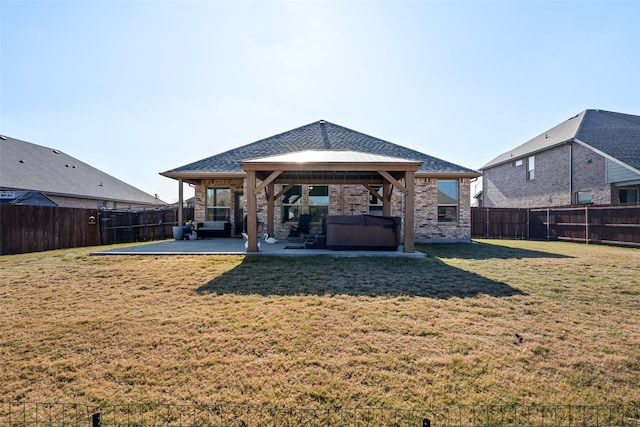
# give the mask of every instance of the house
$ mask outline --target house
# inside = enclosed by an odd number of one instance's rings
[[[0,203],[9,204],[30,204],[82,208],[114,208],[149,207],[164,203],[156,198],[124,182],[70,156],[59,150],[34,144],[6,136],[0,134]]]
[[[239,235],[243,230],[246,215],[248,235],[252,235],[257,224],[266,224],[265,232],[278,238],[285,238],[292,225],[296,225],[302,213],[311,214],[311,235],[321,232],[322,218],[328,215],[370,215],[402,216],[405,220],[404,238],[411,251],[414,239],[443,239],[466,240],[470,239],[470,211],[469,180],[481,174],[476,171],[325,121],[321,120],[310,124],[161,173],[161,175],[178,180],[180,190],[185,182],[195,186],[194,222],[219,221],[230,223],[232,234]]]
[[[481,205],[487,207],[510,207],[525,208],[585,204],[612,205],[638,203],[640,187],[640,116],[590,109],[574,116],[519,146],[500,155],[482,167],[483,177]]]

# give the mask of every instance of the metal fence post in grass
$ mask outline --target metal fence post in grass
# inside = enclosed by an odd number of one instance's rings
[[[547,240],[550,240],[550,210],[548,206],[547,209]]]
[[[589,219],[588,210],[588,206],[589,205],[585,206],[585,243],[588,244],[589,244]]]
[[[422,427],[431,427],[431,424],[430,419],[424,418],[426,419],[423,419],[422,423]]]
[[[92,415],[92,427],[101,427],[101,415],[100,413],[96,413]]]

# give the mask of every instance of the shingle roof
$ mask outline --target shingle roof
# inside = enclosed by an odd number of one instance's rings
[[[279,134],[182,166],[162,173],[162,175],[172,177],[185,173],[242,173],[241,161],[280,155],[294,152],[310,150],[326,150],[353,151],[403,159],[423,161],[417,173],[443,173],[479,176],[479,172],[374,137],[328,122],[322,120]]]
[[[0,188],[10,189],[39,191],[45,194],[138,204],[156,204],[157,200],[152,196],[122,181],[68,155],[58,150],[34,144],[2,135],[0,139]]]
[[[574,116],[519,146],[498,156],[479,169],[485,170],[509,161],[539,152],[567,142],[577,140],[584,144],[624,163],[636,169],[640,169],[640,116],[631,115],[601,110],[594,110],[588,109]]]

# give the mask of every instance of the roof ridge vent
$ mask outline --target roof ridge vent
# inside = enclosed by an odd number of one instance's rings
[[[327,122],[325,120],[321,119],[320,121],[319,119],[319,124],[324,124]]]

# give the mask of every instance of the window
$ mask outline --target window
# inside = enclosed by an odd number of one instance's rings
[[[535,156],[531,156],[527,158],[527,172],[526,179],[529,180],[534,180],[535,176]]]
[[[205,214],[205,220],[210,221],[230,221],[231,201],[231,188],[207,188],[205,205],[206,209]]]
[[[583,204],[592,203],[592,192],[590,191],[580,191],[576,193],[576,202],[579,204]]]
[[[639,201],[639,189],[632,188],[630,189],[620,189],[619,192],[619,202],[622,203],[638,203]]]
[[[521,159],[517,160],[516,160],[514,164],[517,168],[518,167],[523,165],[523,160]]]
[[[382,216],[383,208],[383,201],[379,199],[373,194],[369,191],[369,214],[371,215]],[[371,185],[370,187],[375,190],[381,196],[383,196],[383,187],[380,185]]]
[[[311,185],[308,187],[309,203],[309,213],[311,217],[311,222],[318,222],[322,221],[322,218],[328,215],[329,201],[329,189],[328,185]]]
[[[458,222],[458,180],[438,180],[438,222]]]
[[[99,201],[98,204],[98,209],[115,209],[116,206],[115,202],[111,201],[107,202],[108,201]]]
[[[302,185],[294,185],[286,191],[282,197],[283,211],[283,222],[295,222],[299,220],[299,216],[301,212],[302,194]]]

